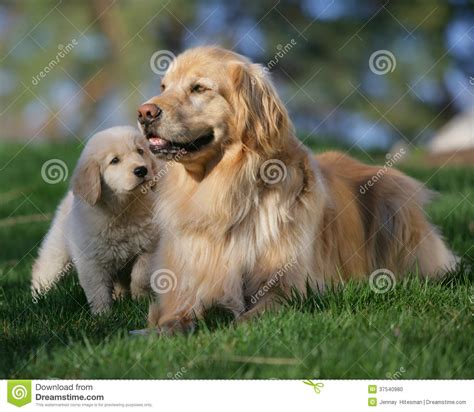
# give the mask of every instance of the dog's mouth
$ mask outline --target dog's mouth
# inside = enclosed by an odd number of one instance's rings
[[[184,143],[178,142],[174,142],[166,139],[160,136],[154,135],[147,135],[147,138],[150,144],[150,150],[155,154],[184,154],[196,152],[200,150],[207,145],[213,141],[214,137],[214,133],[212,130],[190,142]]]

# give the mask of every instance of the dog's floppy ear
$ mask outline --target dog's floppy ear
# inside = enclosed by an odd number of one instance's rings
[[[235,86],[234,100],[233,104],[236,118],[235,126],[245,145],[252,149],[262,150],[267,154],[272,154],[279,150],[283,144],[291,126],[287,111],[277,94],[263,67],[257,64],[241,63],[236,63],[232,70],[232,80]]]
[[[100,169],[99,164],[95,159],[89,158],[80,159],[79,164],[76,169],[72,178],[72,190],[74,194],[88,203],[92,206],[96,204],[100,197],[101,193]]]

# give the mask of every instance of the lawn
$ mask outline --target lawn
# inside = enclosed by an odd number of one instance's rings
[[[397,283],[393,290],[384,294],[375,294],[366,283],[351,283],[320,296],[313,294],[304,300],[294,296],[281,311],[238,326],[231,323],[228,314],[213,310],[192,336],[162,337],[129,336],[128,330],[146,327],[147,301],[135,302],[128,300],[116,303],[110,314],[93,318],[89,312],[75,273],[68,275],[45,297],[34,303],[29,292],[30,269],[40,242],[47,230],[56,205],[67,189],[68,179],[56,184],[46,184],[40,174],[45,161],[56,157],[67,164],[70,176],[80,151],[78,144],[23,146],[17,143],[0,143],[0,378],[267,378],[474,378],[473,337],[474,290],[472,277],[474,217],[474,168],[428,168],[414,162],[400,167],[441,194],[430,206],[428,212],[432,219],[442,230],[449,244],[464,260],[461,269],[440,281],[423,281],[413,275]],[[353,155],[368,161],[384,161],[383,154],[352,151]]]

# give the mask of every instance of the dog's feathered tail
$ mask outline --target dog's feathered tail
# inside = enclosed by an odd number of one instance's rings
[[[40,248],[38,257],[34,263],[32,271],[32,281],[31,286],[32,294],[36,297],[47,292],[57,281],[63,275],[68,272],[72,265],[70,262],[70,257],[66,247],[65,234],[65,222],[67,217],[71,210],[73,198],[72,192],[69,192],[60,204],[54,218],[50,229],[44,239]]]
[[[373,264],[375,268],[383,267],[389,263],[394,267],[402,267],[409,271],[417,271],[423,275],[436,276],[454,268],[458,260],[455,256],[446,246],[437,228],[428,221],[423,208],[436,194],[414,179],[393,170],[386,174],[377,185],[375,189],[377,200],[374,204],[372,224],[368,226],[373,230],[374,236],[369,237],[373,251],[372,255],[374,260]]]

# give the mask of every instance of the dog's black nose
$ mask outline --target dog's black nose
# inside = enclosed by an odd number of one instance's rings
[[[142,124],[150,123],[154,120],[158,118],[162,112],[161,108],[156,105],[157,104],[150,103],[146,103],[139,107],[138,112],[138,121]]]
[[[141,178],[142,177],[146,176],[148,172],[147,168],[144,166],[139,166],[141,167],[136,167],[133,172],[136,176]]]

